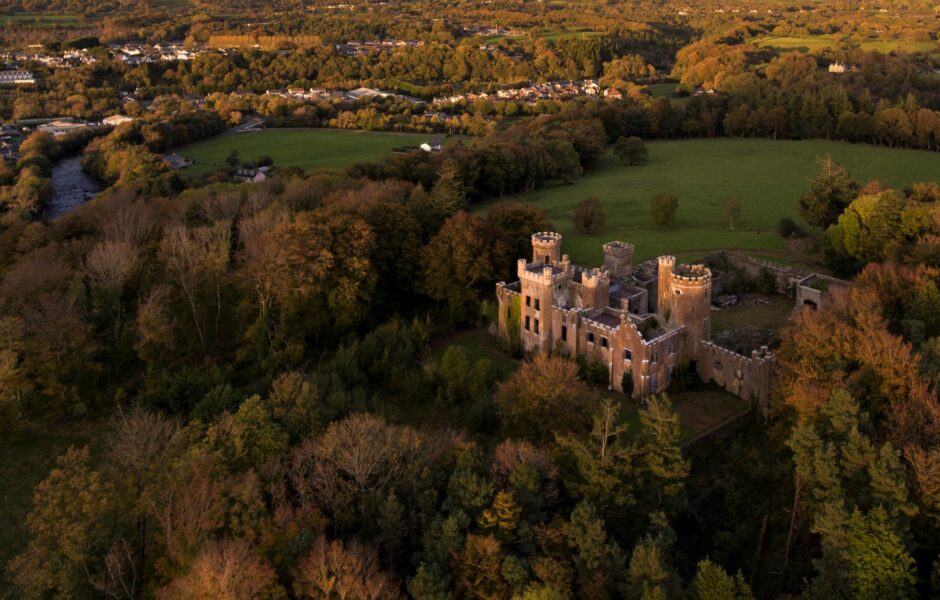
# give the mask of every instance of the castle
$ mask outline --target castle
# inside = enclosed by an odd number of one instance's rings
[[[604,267],[587,269],[570,264],[568,256],[561,254],[562,235],[550,231],[532,235],[532,260],[518,259],[518,282],[497,284],[499,334],[512,340],[516,334],[524,351],[532,353],[558,351],[574,356],[591,355],[608,367],[610,387],[641,399],[664,391],[680,368],[693,368],[704,382],[713,381],[737,396],[765,405],[768,398],[774,360],[765,347],[746,356],[710,343],[712,272],[703,265],[677,265],[674,256],[665,256],[633,267],[634,246],[617,240],[603,245]]]

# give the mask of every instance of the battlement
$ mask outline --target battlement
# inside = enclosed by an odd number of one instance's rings
[[[582,274],[582,286],[589,287],[597,287],[603,285],[609,285],[609,273],[605,270],[598,268],[593,269]]]
[[[614,256],[619,258],[628,257],[632,257],[635,249],[633,245],[620,241],[610,241],[602,246],[604,254]]]
[[[682,265],[672,271],[671,275],[674,282],[684,284],[694,284],[703,285],[711,281],[711,271],[705,265],[695,264],[690,265]]]
[[[533,254],[533,262],[540,262],[548,264],[558,263],[561,259],[561,246],[562,238],[561,234],[553,232],[539,232],[532,235],[531,239]]]
[[[555,232],[538,232],[533,234],[531,239],[533,244],[560,244],[562,240],[562,234]]]
[[[522,258],[517,261],[517,273],[520,281],[527,281],[541,285],[552,285],[566,278],[566,270],[557,265],[550,265],[539,262],[531,263]]]

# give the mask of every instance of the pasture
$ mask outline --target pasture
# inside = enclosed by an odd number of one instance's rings
[[[415,133],[381,132],[329,129],[269,129],[251,133],[230,133],[176,149],[176,153],[196,162],[181,173],[192,175],[207,173],[225,167],[225,161],[231,150],[237,150],[242,161],[255,160],[264,155],[270,156],[278,167],[294,166],[304,168],[344,166],[358,162],[378,161],[398,146],[416,146],[428,140],[431,135]]]
[[[481,213],[497,202],[515,201],[533,204],[543,209],[557,230],[565,236],[563,251],[579,264],[596,265],[602,261],[601,244],[617,238],[635,245],[637,261],[674,253],[681,259],[719,249],[737,249],[780,262],[791,262],[786,243],[775,231],[781,217],[797,217],[797,197],[809,188],[809,181],[817,172],[816,157],[830,153],[860,182],[877,179],[899,188],[917,181],[934,181],[940,177],[940,153],[817,140],[796,141],[722,138],[713,139],[648,142],[649,161],[639,166],[623,166],[610,152],[601,163],[572,185],[550,184],[533,192],[514,195],[480,205],[476,210]],[[607,226],[600,234],[588,235],[576,232],[572,219],[576,203],[588,196],[598,197],[606,209]],[[675,194],[679,201],[676,224],[668,231],[654,227],[649,218],[649,200],[660,191]],[[721,202],[730,195],[738,198],[742,206],[741,222],[731,232],[720,211]]]
[[[940,47],[936,42],[930,41],[897,40],[883,39],[858,42],[854,40],[842,40],[829,36],[818,35],[803,37],[771,36],[758,37],[752,41],[759,46],[785,50],[797,50],[803,52],[817,52],[828,49],[834,49],[845,43],[851,46],[857,46],[866,51],[873,50],[884,53],[896,52],[915,53],[919,52],[930,53],[937,51]]]

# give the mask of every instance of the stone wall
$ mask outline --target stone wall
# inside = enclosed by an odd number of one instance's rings
[[[699,359],[697,363],[697,369],[700,379],[706,383],[713,381],[727,391],[747,401],[755,402],[762,411],[766,412],[769,400],[769,393],[775,366],[775,359],[766,348],[754,351],[748,356],[739,354],[708,341],[702,341],[699,346]]]

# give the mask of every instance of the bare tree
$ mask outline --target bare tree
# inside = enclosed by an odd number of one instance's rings
[[[161,244],[161,248],[165,263],[179,285],[189,304],[198,338],[205,351],[206,345],[204,326],[201,315],[199,296],[202,285],[208,282],[214,283],[216,299],[216,322],[221,312],[220,281],[229,264],[231,228],[226,224],[222,223],[207,227],[191,228],[180,221],[168,227]]]
[[[310,551],[300,560],[294,571],[293,589],[298,598],[336,598],[340,600],[396,600],[401,598],[398,582],[389,575],[382,571],[376,552],[354,541],[346,544],[339,540],[329,542],[321,536],[314,544]]]
[[[209,543],[195,561],[188,573],[156,591],[156,599],[161,600],[190,600],[196,598],[210,598],[220,600],[254,600],[263,598],[282,597],[283,591],[277,583],[276,573],[269,563],[255,552],[247,541],[239,539],[228,539]]]
[[[187,564],[197,550],[213,532],[223,525],[225,513],[224,500],[224,484],[219,479],[217,471],[217,459],[213,454],[201,453],[176,463],[168,478],[159,485],[151,486],[144,498],[144,506],[156,521],[161,540],[165,546],[167,557],[177,567]]]
[[[138,571],[131,548],[127,541],[122,537],[114,542],[104,558],[103,573],[96,578],[89,573],[89,583],[97,590],[107,597],[116,600],[134,600],[138,595]]]
[[[180,427],[177,421],[168,419],[157,413],[144,410],[138,404],[128,411],[120,413],[115,423],[114,430],[110,440],[109,449],[113,461],[120,466],[132,477],[135,495],[135,503],[141,499],[153,475],[156,467],[163,464],[165,458],[179,440]],[[148,532],[146,514],[140,513],[137,518],[139,572],[143,572]]]

